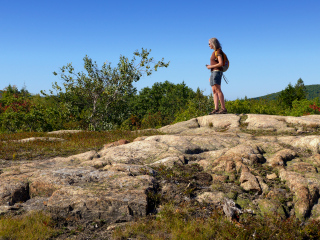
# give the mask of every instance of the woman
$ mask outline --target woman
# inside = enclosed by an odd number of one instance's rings
[[[212,38],[210,39],[209,40],[209,45],[210,49],[213,49],[214,51],[211,56],[210,61],[210,65],[207,65],[207,69],[211,69],[211,75],[209,79],[210,84],[212,88],[213,93],[213,97],[215,108],[212,112],[208,113],[211,115],[212,114],[223,114],[227,113],[227,108],[226,110],[225,105],[224,96],[221,90],[221,81],[223,72],[222,71],[223,62],[222,49],[220,42],[216,38]],[[221,106],[221,110],[219,110],[219,99]]]

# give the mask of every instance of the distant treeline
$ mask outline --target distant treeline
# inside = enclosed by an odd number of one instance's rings
[[[320,84],[315,84],[313,85],[305,85],[307,96],[306,98],[309,100],[311,100],[315,98],[320,98]],[[276,100],[279,95],[280,95],[281,91],[278,92],[254,98],[252,99],[263,99]]]

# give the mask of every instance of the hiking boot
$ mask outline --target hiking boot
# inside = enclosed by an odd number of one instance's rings
[[[213,111],[209,113],[209,115],[218,114],[219,110],[220,109],[214,109]]]
[[[220,109],[222,110],[218,111],[218,114],[226,114],[227,113],[227,109]]]

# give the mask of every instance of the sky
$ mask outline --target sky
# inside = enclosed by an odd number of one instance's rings
[[[208,40],[213,37],[218,38],[231,63],[229,69],[225,74],[230,84],[222,83],[221,88],[227,100],[241,99],[245,97],[252,98],[280,91],[286,88],[290,82],[293,86],[300,77],[305,85],[320,84],[319,58],[320,54],[320,0],[271,0],[267,1],[247,0],[210,1],[170,0],[155,1],[135,0],[120,0],[116,1],[106,0],[64,0],[46,1],[0,0],[0,90],[11,84],[35,94],[52,89],[52,82],[58,82],[61,86],[63,81],[52,73],[71,62],[77,71],[83,71],[83,58],[87,55],[101,66],[107,61],[115,67],[121,55],[132,58],[135,50],[143,48],[151,50],[150,56],[157,60],[163,58],[171,63],[168,68],[161,68],[150,76],[145,76],[134,85],[139,90],[145,87],[152,87],[153,83],[167,81],[177,84],[183,82],[189,87],[195,90],[199,87],[207,96],[212,92],[209,83],[210,71],[204,66],[209,63],[212,52],[208,45]]]

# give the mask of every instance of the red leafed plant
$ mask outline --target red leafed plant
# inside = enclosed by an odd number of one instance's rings
[[[319,111],[320,113],[320,107],[318,107],[315,103],[309,106],[309,107],[316,111]]]

